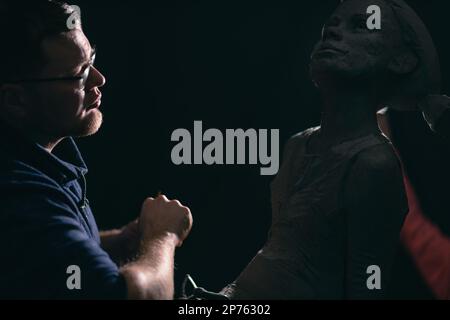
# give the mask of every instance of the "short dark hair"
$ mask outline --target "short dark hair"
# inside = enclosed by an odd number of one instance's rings
[[[46,64],[45,58],[42,53],[41,48],[42,41],[47,37],[70,31],[69,27],[67,22],[75,10],[66,3],[50,0],[0,0],[0,40],[2,44],[2,48],[0,51],[0,84],[25,77],[37,72]]]

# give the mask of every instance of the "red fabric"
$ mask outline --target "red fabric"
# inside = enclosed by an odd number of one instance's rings
[[[405,221],[401,234],[401,240],[411,255],[422,276],[435,295],[437,299],[443,299],[450,300],[450,238],[442,233],[440,229],[429,221],[424,215],[417,196],[406,174],[404,174],[404,180],[409,206],[409,213]]]

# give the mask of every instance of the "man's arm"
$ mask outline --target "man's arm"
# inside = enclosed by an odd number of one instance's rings
[[[392,151],[386,146],[377,146],[360,154],[351,168],[345,184],[344,199],[347,221],[347,273],[346,290],[348,299],[381,299],[385,296],[386,286],[389,280],[395,251],[399,241],[401,227],[408,209],[399,163]],[[371,274],[367,274],[369,266],[378,266],[381,271],[381,290],[376,289],[372,290],[367,286],[367,281]]]
[[[0,222],[3,228],[0,234],[2,254],[10,263],[0,265],[0,282],[2,286],[0,297],[18,299],[22,298],[37,299],[41,298],[50,299],[170,299],[173,295],[173,264],[175,247],[180,246],[190,230],[192,223],[192,217],[188,208],[184,207],[177,201],[170,201],[163,196],[155,200],[151,199],[146,200],[141,213],[139,227],[142,237],[140,254],[135,261],[119,269],[109,256],[84,230],[77,215],[77,206],[62,192],[49,184],[26,182],[28,183],[0,185],[2,193]],[[77,266],[81,271],[80,290],[70,290],[67,283],[70,276],[67,272],[69,266]]]
[[[0,282],[2,286],[0,296],[7,298],[22,299],[126,299],[126,285],[117,267],[100,247],[96,241],[91,238],[81,224],[77,211],[77,206],[60,190],[50,185],[27,182],[14,184],[0,185],[1,193],[6,196],[0,199],[1,214],[0,221],[3,227],[0,238],[3,257],[11,262],[0,266]],[[70,275],[66,272],[70,266],[76,266],[81,272],[77,275],[80,287],[74,290],[69,287],[67,282]]]
[[[100,238],[101,246],[110,256],[118,265],[124,259],[124,251],[122,247],[121,230],[119,229],[114,229],[112,230],[104,231],[100,231]]]
[[[408,250],[421,274],[438,299],[450,299],[450,238],[441,232],[441,230],[425,217],[416,194],[407,176],[404,176],[404,180],[408,197],[408,201],[410,210],[402,230],[401,235],[402,242]]]
[[[109,230],[100,232],[100,239],[102,247],[118,265],[122,265],[126,263],[135,258],[138,252],[140,240],[139,227],[139,220],[137,219],[120,229]]]
[[[174,260],[175,248],[179,241],[178,237],[173,234],[169,234],[142,245],[140,257],[135,261],[126,265],[121,269],[121,273],[124,277],[126,281],[128,290],[128,299],[134,300],[139,299],[162,300],[168,300],[173,299],[174,291]]]
[[[144,204],[141,215],[141,220],[149,225],[158,226],[149,230],[148,226],[141,227],[138,219],[119,230],[105,231],[101,233],[101,241],[102,247],[110,256],[115,261],[122,263],[135,258],[133,262],[124,265],[120,271],[124,277],[127,284],[129,299],[149,299],[164,300],[173,298],[174,290],[173,277],[175,248],[180,245],[182,240],[190,229],[192,220],[189,210],[177,201],[170,201],[163,195],[156,200],[148,199]],[[162,225],[162,220],[174,225]],[[159,210],[161,215],[165,217],[158,216],[158,213],[150,212]],[[155,219],[161,219],[160,223],[155,223]],[[177,223],[180,227],[173,228]]]
[[[147,199],[144,203],[141,214],[139,226],[142,237],[138,257],[135,261],[124,266],[120,271],[126,280],[128,291],[128,299],[147,299],[166,300],[173,299],[174,289],[174,281],[173,277],[175,248],[181,246],[183,242],[189,233],[192,226],[192,217],[188,208],[183,206],[176,200],[170,201],[164,196],[160,196],[156,200],[151,198]]]

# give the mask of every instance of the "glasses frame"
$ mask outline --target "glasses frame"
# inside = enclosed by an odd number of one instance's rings
[[[95,60],[96,56],[96,52],[92,56],[88,66],[81,76],[66,76],[60,77],[38,78],[31,78],[9,81],[3,82],[6,83],[12,84],[29,83],[43,83],[47,82],[70,81],[78,81],[82,80],[82,88],[84,88],[86,84],[88,78],[90,74],[91,68],[94,67]]]

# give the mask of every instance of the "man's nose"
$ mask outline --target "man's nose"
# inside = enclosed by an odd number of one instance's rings
[[[325,26],[322,33],[322,40],[324,41],[328,40],[341,41],[343,37],[342,38],[342,33],[338,26]]]
[[[90,78],[91,78],[89,82],[91,87],[100,87],[104,86],[106,82],[106,78],[104,76],[98,69],[93,66],[91,66],[90,74]]]

